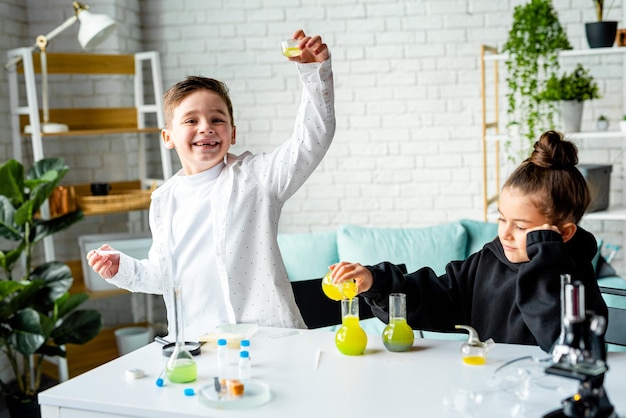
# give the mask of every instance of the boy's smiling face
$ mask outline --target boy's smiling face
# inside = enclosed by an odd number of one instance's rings
[[[191,93],[182,100],[174,110],[173,117],[168,129],[162,129],[162,138],[167,148],[176,150],[186,175],[193,175],[207,170],[222,162],[231,145],[236,143],[236,128],[232,126],[231,119],[226,103],[217,93],[206,89],[201,89]]]

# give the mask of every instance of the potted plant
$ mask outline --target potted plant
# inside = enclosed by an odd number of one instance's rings
[[[613,5],[615,0],[612,1],[608,8],[605,9],[605,0],[592,0],[594,4],[597,21],[595,22],[589,22],[585,24],[586,37],[590,48],[607,47],[611,47],[615,41],[617,32],[618,21],[604,21],[605,14],[605,10],[607,15]]]
[[[561,50],[573,49],[550,0],[532,0],[527,3],[514,7],[513,22],[503,49],[507,56],[505,63],[506,67],[508,128],[515,127],[519,132],[520,144],[514,147],[510,139],[505,144],[505,149],[509,154],[509,159],[514,161],[528,157],[539,132],[550,128],[556,112],[556,106],[553,102],[541,101],[538,95],[544,80],[559,72],[560,64],[557,56]],[[520,149],[513,155],[511,149]]]
[[[562,129],[566,132],[579,132],[581,124],[583,107],[584,101],[599,98],[599,88],[594,79],[584,67],[579,63],[571,73],[565,73],[560,77],[553,75],[546,81],[544,89],[539,93],[539,98],[544,101],[559,102],[561,111]]]
[[[596,123],[596,127],[598,131],[607,131],[609,126],[609,122],[607,117],[604,115],[600,115]]]
[[[620,121],[620,131],[625,132],[626,132],[626,115],[624,115],[623,118],[624,119]]]
[[[0,265],[5,276],[0,278],[0,349],[4,354],[14,374],[14,380],[0,382],[0,386],[12,417],[40,416],[37,396],[41,383],[44,356],[66,356],[64,344],[83,344],[97,335],[101,328],[101,314],[94,310],[77,310],[79,306],[89,297],[85,294],[68,294],[73,280],[69,266],[57,261],[44,262],[37,265],[34,260],[36,244],[46,237],[69,227],[83,218],[82,211],[74,211],[52,219],[43,219],[38,212],[69,169],[61,159],[49,158],[37,161],[28,171],[16,160],[10,160],[0,165],[0,235],[2,248],[11,244],[11,248],[0,250]],[[29,412],[15,412],[15,408],[22,408]]]

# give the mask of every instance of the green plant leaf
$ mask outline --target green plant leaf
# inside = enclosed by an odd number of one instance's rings
[[[539,95],[540,99],[546,101],[571,100],[583,101],[600,98],[599,88],[594,79],[586,69],[579,63],[571,73],[565,73],[560,77],[553,74],[547,81],[544,88]]]
[[[4,196],[15,206],[20,206],[24,198],[23,194],[24,186],[23,188],[24,180],[24,166],[15,159],[4,162],[0,167],[0,177],[2,180],[0,183],[0,195]]]
[[[100,313],[94,310],[77,310],[70,313],[62,322],[59,326],[55,328],[52,334],[55,344],[59,345],[71,343],[76,344],[84,344],[99,334],[102,324]]]
[[[48,236],[66,229],[78,222],[84,219],[84,212],[77,210],[54,218],[48,219],[38,219],[34,221],[34,235],[31,235],[32,239],[32,242],[36,243]]]
[[[537,128],[545,130],[554,128],[556,111],[554,104],[540,100],[538,94],[544,81],[559,71],[558,51],[572,48],[567,36],[560,23],[550,0],[531,0],[525,4],[514,7],[513,23],[502,51],[508,54],[505,64],[507,69],[507,103],[508,127],[518,125],[521,137],[526,139],[526,146],[521,148],[522,158],[526,158],[538,136]],[[511,142],[505,144],[510,153]],[[516,160],[515,156],[509,155],[509,159]]]
[[[15,346],[16,350],[23,355],[27,356],[33,354],[43,345],[45,341],[40,324],[40,319],[39,314],[35,309],[27,308],[16,313],[9,322],[13,331],[11,343]]]

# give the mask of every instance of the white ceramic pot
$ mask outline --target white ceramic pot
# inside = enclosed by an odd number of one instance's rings
[[[584,101],[570,100],[564,100],[560,102],[561,119],[562,121],[563,130],[565,133],[572,132],[580,132],[582,119],[583,105]]]
[[[620,129],[622,132],[626,132],[626,120],[622,120],[621,122],[620,120]]]
[[[597,130],[600,131],[607,131],[609,126],[609,124],[608,120],[598,120],[596,124]]]

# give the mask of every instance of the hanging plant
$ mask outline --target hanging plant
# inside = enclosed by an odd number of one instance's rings
[[[554,128],[555,123],[556,107],[554,102],[542,101],[539,94],[545,81],[560,71],[558,56],[560,50],[573,49],[553,7],[551,0],[532,0],[524,5],[516,6],[514,10],[512,27],[502,51],[508,55],[505,62],[507,73],[507,102],[508,128],[516,126],[520,137],[510,139],[504,144],[509,160],[514,161],[528,157],[539,132]],[[513,146],[516,139],[520,141],[515,152]]]

